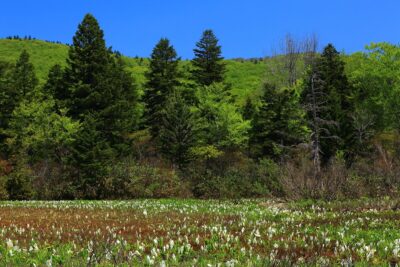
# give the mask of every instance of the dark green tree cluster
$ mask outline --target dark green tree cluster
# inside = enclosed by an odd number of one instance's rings
[[[221,48],[212,30],[206,30],[194,49],[195,57],[191,62],[193,67],[190,78],[193,83],[182,83],[182,72],[179,68],[179,59],[176,52],[168,39],[161,39],[154,49],[150,59],[149,71],[146,75],[147,79],[146,88],[143,100],[145,104],[144,120],[160,152],[166,156],[169,160],[181,169],[206,149],[218,150],[231,145],[241,144],[246,137],[247,125],[238,110],[229,99],[229,87],[224,83],[224,71],[225,67],[221,53]]]
[[[96,198],[101,197],[103,180],[108,174],[109,166],[116,160],[130,153],[128,136],[135,128],[138,121],[137,89],[131,76],[125,69],[124,63],[119,55],[113,53],[106,46],[103,33],[97,21],[92,15],[88,14],[79,25],[68,54],[67,65],[64,70],[57,64],[51,69],[46,83],[39,88],[32,65],[29,61],[29,55],[24,51],[17,62],[10,76],[8,91],[10,95],[4,98],[7,102],[8,109],[1,114],[11,118],[10,124],[6,119],[4,124],[8,134],[7,142],[13,149],[15,154],[24,152],[28,159],[25,164],[33,164],[32,157],[50,162],[50,158],[63,166],[63,174],[68,173],[71,186],[75,197]],[[32,131],[38,130],[41,134]]]

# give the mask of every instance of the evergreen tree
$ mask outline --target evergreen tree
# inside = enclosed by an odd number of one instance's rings
[[[17,97],[17,101],[31,97],[33,97],[34,91],[38,84],[38,80],[36,76],[33,64],[30,61],[30,57],[27,51],[24,49],[16,63],[12,79],[12,83]]]
[[[100,28],[98,23],[92,15],[87,14],[80,25],[73,39],[73,45],[70,47],[65,76],[66,78],[66,84],[64,91],[60,90],[56,97],[61,101],[65,102],[69,110],[69,114],[72,118],[84,121],[87,114],[92,114],[97,120],[97,130],[101,131],[104,136],[113,148],[117,148],[118,152],[122,146],[123,148],[126,135],[133,129],[137,114],[136,108],[137,94],[137,89],[131,76],[126,72],[122,59],[117,55],[112,54],[110,50],[106,48],[103,32]]]
[[[83,119],[87,113],[97,112],[107,107],[109,99],[105,96],[111,88],[105,88],[104,83],[108,76],[111,59],[110,53],[106,47],[103,33],[96,19],[92,15],[87,14],[79,25],[76,33],[73,39],[73,43],[70,47],[67,60],[66,77],[67,87],[64,89],[68,91],[61,95],[66,95],[70,114],[75,119]]]
[[[4,153],[5,151],[4,141],[7,137],[6,131],[8,128],[10,118],[15,107],[18,102],[17,99],[17,95],[12,86],[12,77],[13,67],[11,64],[4,62],[0,62],[0,153]]]
[[[352,96],[353,92],[344,70],[345,65],[340,56],[340,55],[331,43],[325,47],[323,52],[318,59],[314,68],[311,72],[313,79],[308,79],[305,90],[303,92],[303,104],[313,100],[306,97],[311,91],[311,80],[314,80],[314,89],[318,89],[320,95],[323,96],[323,103],[318,108],[317,113],[318,120],[325,123],[321,133],[320,150],[322,157],[322,163],[327,163],[329,159],[333,157],[338,150],[349,152],[352,145],[352,134],[353,132],[351,116],[354,110],[354,106],[352,102]],[[314,115],[309,112],[309,119]],[[351,155],[347,153],[347,156]]]
[[[128,133],[133,130],[137,115],[136,105],[137,91],[132,78],[126,71],[122,59],[106,48],[103,32],[100,28],[98,23],[92,15],[88,14],[84,18],[73,38],[73,44],[70,48],[65,73],[65,87],[56,94],[57,101],[64,103],[68,110],[68,115],[82,123],[81,129],[73,146],[73,162],[78,171],[77,184],[79,190],[87,193],[92,197],[99,196],[100,185],[106,174],[105,163],[111,161],[116,157],[129,152],[127,140]]]
[[[64,87],[65,89],[64,78],[64,73],[62,68],[59,64],[55,64],[49,71],[46,83],[44,84],[43,89],[44,97],[46,98],[65,99],[67,96],[62,94],[65,93]]]
[[[74,144],[72,148],[73,156],[71,160],[76,171],[74,184],[77,190],[76,195],[79,197],[94,199],[101,197],[103,179],[108,173],[108,168],[114,156],[114,151],[110,146],[103,134],[96,128],[98,119],[93,114],[88,114],[81,126],[80,130],[76,136]]]
[[[145,115],[146,123],[150,128],[153,138],[158,136],[161,119],[161,112],[164,107],[168,97],[177,85],[179,85],[179,74],[178,69],[179,59],[175,50],[168,39],[162,38],[154,48],[151,56],[149,70],[146,74],[147,82],[145,86],[146,88],[144,98],[143,98],[146,106]]]
[[[195,57],[192,61],[193,68],[192,74],[193,80],[197,82],[200,85],[204,85],[208,86],[215,82],[220,82],[224,81],[225,65],[223,62],[223,58],[221,55],[221,47],[218,43],[218,40],[214,34],[212,30],[207,30],[203,32],[202,38],[196,43],[196,47],[194,50]]]
[[[139,122],[139,114],[140,112],[137,103],[138,98],[137,89],[135,82],[130,73],[125,70],[125,64],[121,56],[116,56],[115,60],[112,61],[111,66],[110,75],[105,85],[105,89],[109,88],[106,95],[104,96],[109,98],[108,106],[99,113],[100,122],[101,122],[100,129],[104,132],[107,139],[111,146],[116,149],[116,151],[123,154],[130,153],[130,148],[127,137],[129,133],[135,129]]]
[[[184,99],[178,93],[172,95],[167,99],[165,107],[162,112],[162,119],[159,139],[162,153],[181,169],[190,161],[190,150],[195,144],[195,124],[193,116]]]
[[[38,80],[36,77],[34,68],[29,59],[29,55],[25,49],[20,55],[14,67],[12,67],[8,64],[4,63],[0,63],[0,95],[0,144],[2,144],[7,137],[8,124],[14,110],[22,100],[31,100],[35,93],[36,86],[38,85]],[[5,152],[5,146],[0,149]]]
[[[251,152],[256,158],[265,157],[270,157],[276,159],[280,159],[285,153],[289,147],[298,143],[302,138],[304,134],[304,129],[301,124],[302,122],[301,111],[296,98],[292,91],[288,89],[279,91],[274,85],[268,84],[264,84],[264,92],[258,113],[256,113],[252,122],[252,126],[250,144]]]

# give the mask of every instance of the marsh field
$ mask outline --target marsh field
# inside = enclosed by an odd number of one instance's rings
[[[256,200],[164,200],[104,201],[58,201],[0,202],[0,266],[7,266],[373,266],[397,266],[400,255],[400,214],[398,200],[386,198],[327,202],[312,201],[282,202],[262,199]]]

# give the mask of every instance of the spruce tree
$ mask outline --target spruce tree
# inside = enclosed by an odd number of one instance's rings
[[[126,136],[133,128],[136,121],[136,113],[137,89],[131,76],[126,72],[124,64],[120,56],[112,54],[110,50],[106,48],[103,32],[95,18],[91,14],[87,14],[80,25],[73,39],[73,44],[70,48],[66,71],[65,70],[66,84],[64,90],[58,93],[58,99],[65,102],[69,110],[69,114],[72,118],[84,121],[87,114],[92,114],[98,120],[96,129],[102,132],[112,147],[119,149],[124,141]]]
[[[65,99],[66,97],[64,87],[65,89],[64,78],[64,73],[62,68],[59,64],[55,64],[49,71],[46,83],[44,84],[43,89],[44,97],[46,98]]]
[[[137,119],[136,103],[137,97],[137,91],[132,78],[126,71],[122,60],[118,55],[114,54],[106,47],[103,33],[97,21],[92,15],[88,14],[84,18],[73,38],[73,43],[69,51],[65,73],[65,85],[56,95],[56,100],[60,103],[64,103],[65,107],[69,110],[68,115],[82,123],[81,129],[73,146],[73,156],[74,167],[78,169],[77,184],[79,190],[84,191],[89,187],[94,190],[100,190],[100,187],[94,186],[102,183],[101,179],[106,175],[106,167],[115,157],[129,153],[127,138],[128,133],[133,130]],[[90,196],[98,196],[99,192],[91,192]],[[100,164],[103,168],[97,168]]]
[[[194,50],[195,58],[191,61],[194,68],[192,71],[192,76],[194,81],[200,85],[204,85],[208,86],[215,82],[221,82],[224,80],[225,66],[223,59],[221,55],[221,47],[218,43],[218,40],[214,34],[212,30],[207,30],[203,32],[202,38],[196,43],[196,47]]]
[[[304,134],[302,126],[302,118],[301,111],[293,91],[288,89],[284,90],[278,90],[275,85],[268,84],[264,84],[264,92],[259,110],[254,116],[252,123],[252,126],[250,142],[250,151],[256,158],[269,157],[277,160],[282,158],[285,154],[290,146],[297,144],[302,138]]]
[[[345,65],[340,56],[340,55],[331,43],[325,47],[323,52],[318,59],[314,68],[310,73],[311,78],[305,83],[306,87],[303,93],[303,103],[307,105],[313,99],[310,98],[312,86],[311,80],[313,80],[314,89],[318,89],[318,98],[322,97],[321,102],[316,112],[319,121],[324,124],[321,133],[320,147],[322,159],[322,163],[326,163],[335,155],[338,150],[343,150],[349,157],[352,144],[352,121],[351,116],[354,110],[354,105],[352,101],[352,88],[349,83],[344,69]],[[313,115],[309,109],[309,118],[312,119]]]
[[[65,90],[69,91],[65,93],[70,111],[70,115],[76,119],[83,119],[85,114],[100,111],[106,107],[109,99],[105,97],[108,89],[103,85],[108,76],[111,59],[110,53],[106,47],[104,38],[104,34],[95,18],[91,14],[87,14],[79,25],[76,33],[73,39],[73,43],[70,47],[67,60],[66,77],[67,86]]]
[[[7,138],[8,123],[14,110],[23,99],[31,100],[35,93],[36,88],[38,84],[38,80],[35,73],[34,67],[30,61],[28,52],[25,49],[20,55],[15,65],[11,66],[6,63],[0,63],[0,144],[2,147],[1,149],[4,153],[5,149],[3,145],[4,140]]]
[[[109,101],[107,107],[102,110],[99,115],[101,122],[100,126],[111,146],[120,154],[125,155],[131,151],[127,137],[129,133],[133,131],[139,122],[139,117],[138,115],[140,112],[137,104],[138,96],[137,88],[135,82],[130,73],[126,72],[126,66],[121,56],[114,55],[115,59],[111,63],[109,76],[106,83],[104,84],[107,94],[103,97],[108,97]]]
[[[33,97],[34,91],[38,84],[38,80],[36,76],[33,64],[30,62],[30,58],[29,53],[25,50],[23,50],[19,58],[16,63],[13,74],[12,78],[12,82],[18,101],[22,99],[27,99],[25,98]]]
[[[71,161],[76,171],[75,175],[77,179],[75,179],[74,184],[77,190],[77,197],[84,198],[95,199],[101,197],[103,181],[103,179],[108,173],[108,167],[114,156],[114,151],[110,146],[103,134],[97,129],[98,119],[92,114],[88,114],[82,124],[80,130],[76,136],[76,140],[72,148],[73,157],[72,157]]]
[[[15,107],[18,102],[17,99],[17,95],[15,91],[12,86],[12,80],[13,66],[6,62],[0,62],[0,155],[5,152],[5,148],[4,141],[7,137],[6,131],[8,128],[10,118]]]
[[[149,70],[146,74],[147,81],[145,86],[146,88],[144,97],[145,107],[145,117],[147,126],[150,127],[151,133],[154,139],[158,136],[161,119],[161,112],[164,107],[168,97],[177,85],[179,85],[179,74],[178,69],[179,59],[174,48],[170,43],[168,39],[163,38],[155,46],[151,55]]]
[[[195,123],[193,115],[189,107],[185,102],[184,97],[183,99],[178,92],[167,98],[165,107],[162,112],[162,117],[159,140],[162,153],[174,163],[179,168],[183,168],[190,160],[190,150],[195,144]]]

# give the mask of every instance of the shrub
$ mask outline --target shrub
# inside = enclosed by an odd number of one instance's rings
[[[0,176],[0,200],[6,200],[10,197],[9,196],[7,189],[7,177],[5,176]]]
[[[79,198],[79,193],[73,185],[72,176],[73,178],[73,173],[70,168],[66,167],[59,163],[44,160],[44,161],[39,162],[32,166],[32,173],[35,178],[33,182],[33,188],[36,193],[36,198],[46,200],[53,200],[72,199]]]
[[[108,198],[152,198],[175,197],[185,197],[190,196],[190,191],[186,182],[181,181],[177,174],[174,170],[168,168],[156,167],[146,164],[140,164],[129,158],[118,163],[113,166],[109,175],[105,180],[103,188],[104,188],[103,197]]]
[[[224,153],[223,155],[211,161],[207,160],[205,165],[192,165],[190,169],[190,173],[185,174],[191,179],[193,194],[198,197],[207,198],[230,198],[253,197],[262,197],[274,195],[282,196],[283,192],[279,180],[279,168],[277,164],[271,160],[263,160],[257,163],[241,154],[229,153]]]
[[[29,200],[34,198],[34,192],[32,186],[32,182],[33,178],[31,170],[24,166],[18,166],[8,175],[6,185],[10,200]]]

